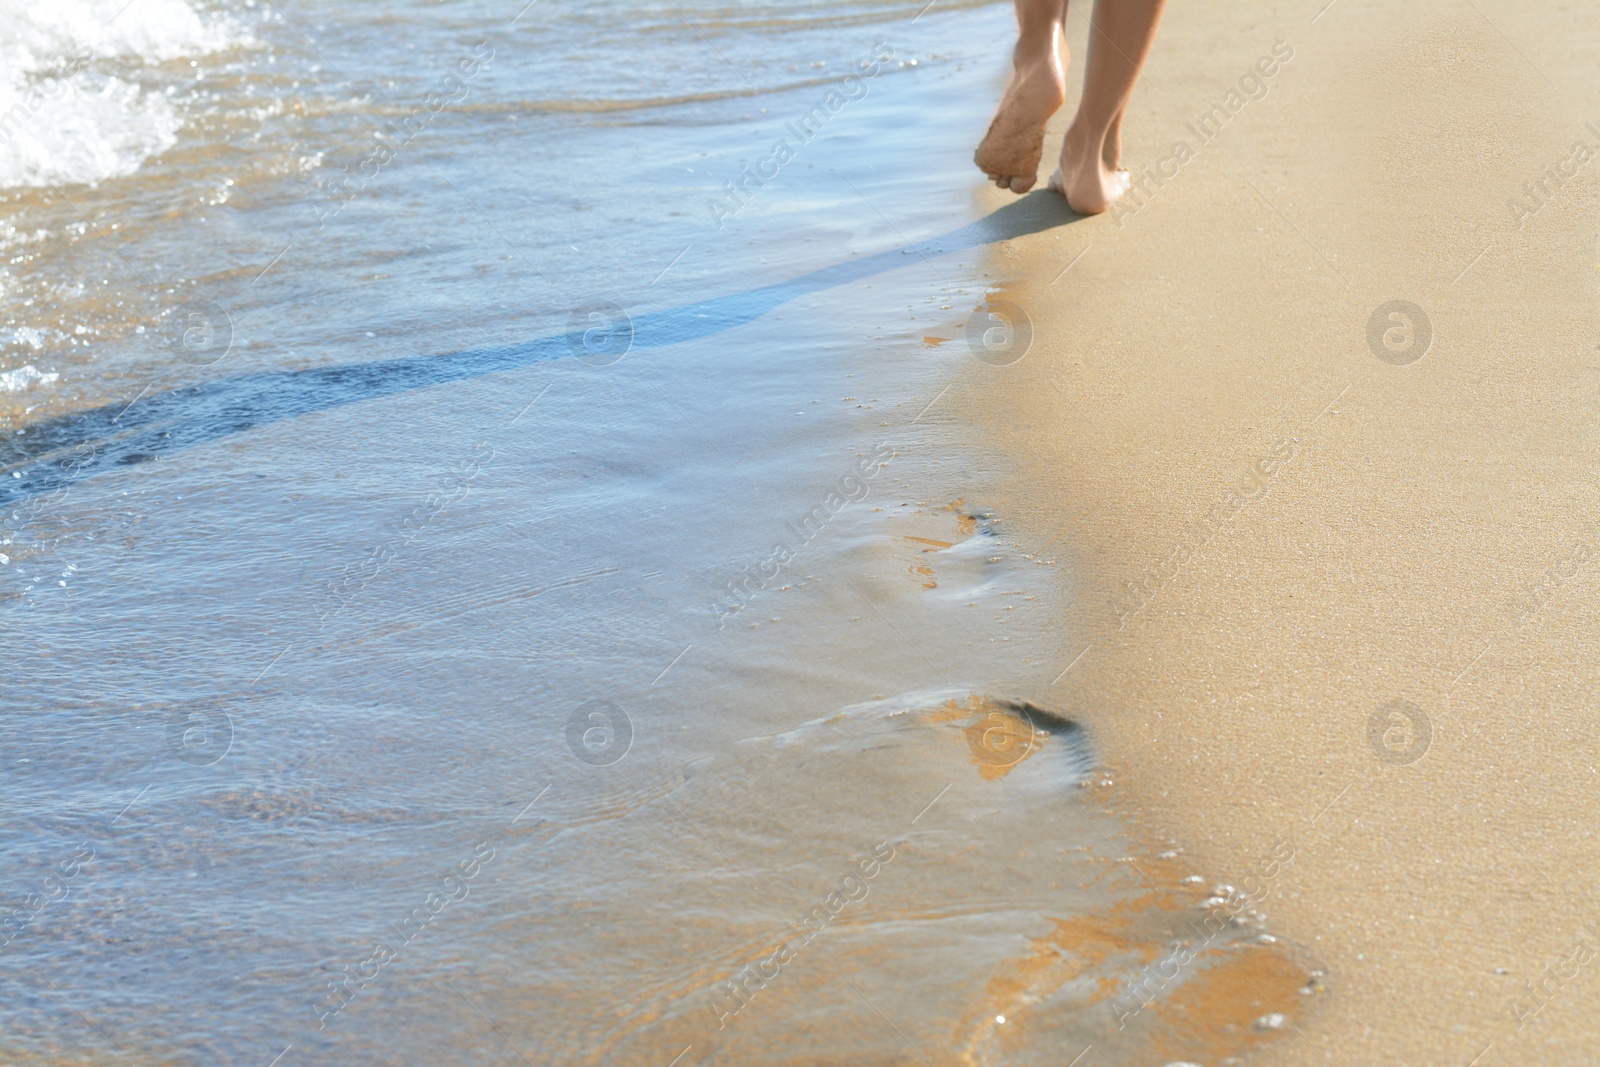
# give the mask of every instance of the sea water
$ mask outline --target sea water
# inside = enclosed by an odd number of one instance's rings
[[[1070,710],[1050,704],[1070,573],[1015,537],[984,500],[1007,461],[972,445],[944,394],[954,376],[1004,372],[985,338],[993,242],[1070,217],[1044,197],[987,216],[973,204],[969,156],[1004,68],[1011,15],[996,4],[326,3],[0,2],[0,413],[4,431],[0,611],[6,630],[0,889],[0,1057],[9,1063],[1041,1063],[1195,1047],[1169,1037],[1229,1029],[1216,1048],[1244,1048],[1248,1019],[1162,1030],[1124,990],[1172,944],[1192,943],[1214,969],[1257,959],[1257,925],[1244,910],[1219,923],[1177,850],[1144,843]],[[1206,965],[1145,986],[1205,988]],[[1250,963],[1269,988],[1290,970]]]

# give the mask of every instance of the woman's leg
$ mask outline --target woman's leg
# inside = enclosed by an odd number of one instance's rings
[[[1124,111],[1119,111],[1113,120],[1106,136],[1102,153],[1102,158],[1108,167],[1115,171],[1121,167],[1121,127]]]
[[[1086,214],[1103,213],[1127,187],[1126,173],[1119,173],[1121,117],[1152,46],[1166,0],[1096,0],[1092,13],[1084,89],[1080,105],[1064,141],[1057,180],[1053,178],[1075,211]]]
[[[1014,54],[1014,75],[994,118],[974,157],[977,165],[999,186],[1021,194],[1035,185],[1046,123],[1065,101],[1065,78],[1063,25],[1066,13],[1066,0],[1014,0],[1019,32]]]

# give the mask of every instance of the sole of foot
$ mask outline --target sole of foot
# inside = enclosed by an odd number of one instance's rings
[[[983,139],[974,154],[974,163],[999,187],[1019,194],[1030,190],[1036,182],[1046,123],[1065,101],[1065,72],[1056,53],[1017,63],[1011,82]]]

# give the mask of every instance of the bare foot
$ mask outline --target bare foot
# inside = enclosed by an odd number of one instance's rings
[[[1108,210],[1112,203],[1128,190],[1131,180],[1128,171],[1117,169],[1112,161],[1120,146],[1109,144],[1110,137],[1098,145],[1089,144],[1089,137],[1075,126],[1069,129],[1063,144],[1059,167],[1050,180],[1050,187],[1063,194],[1074,211],[1084,215],[1100,214]]]
[[[1053,34],[1048,49],[1035,50],[1034,54],[1024,56],[1020,42],[1014,65],[1014,74],[988,130],[975,153],[974,162],[997,186],[1020,194],[1030,189],[1036,182],[1046,123],[1065,101],[1065,74]]]

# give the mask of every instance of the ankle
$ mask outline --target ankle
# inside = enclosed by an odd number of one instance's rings
[[[1013,52],[1013,67],[1019,71],[1052,64],[1059,59],[1059,31],[1020,35]]]
[[[1075,119],[1066,132],[1063,147],[1064,161],[1079,165],[1088,161],[1102,162],[1105,149],[1105,130],[1097,133]]]

